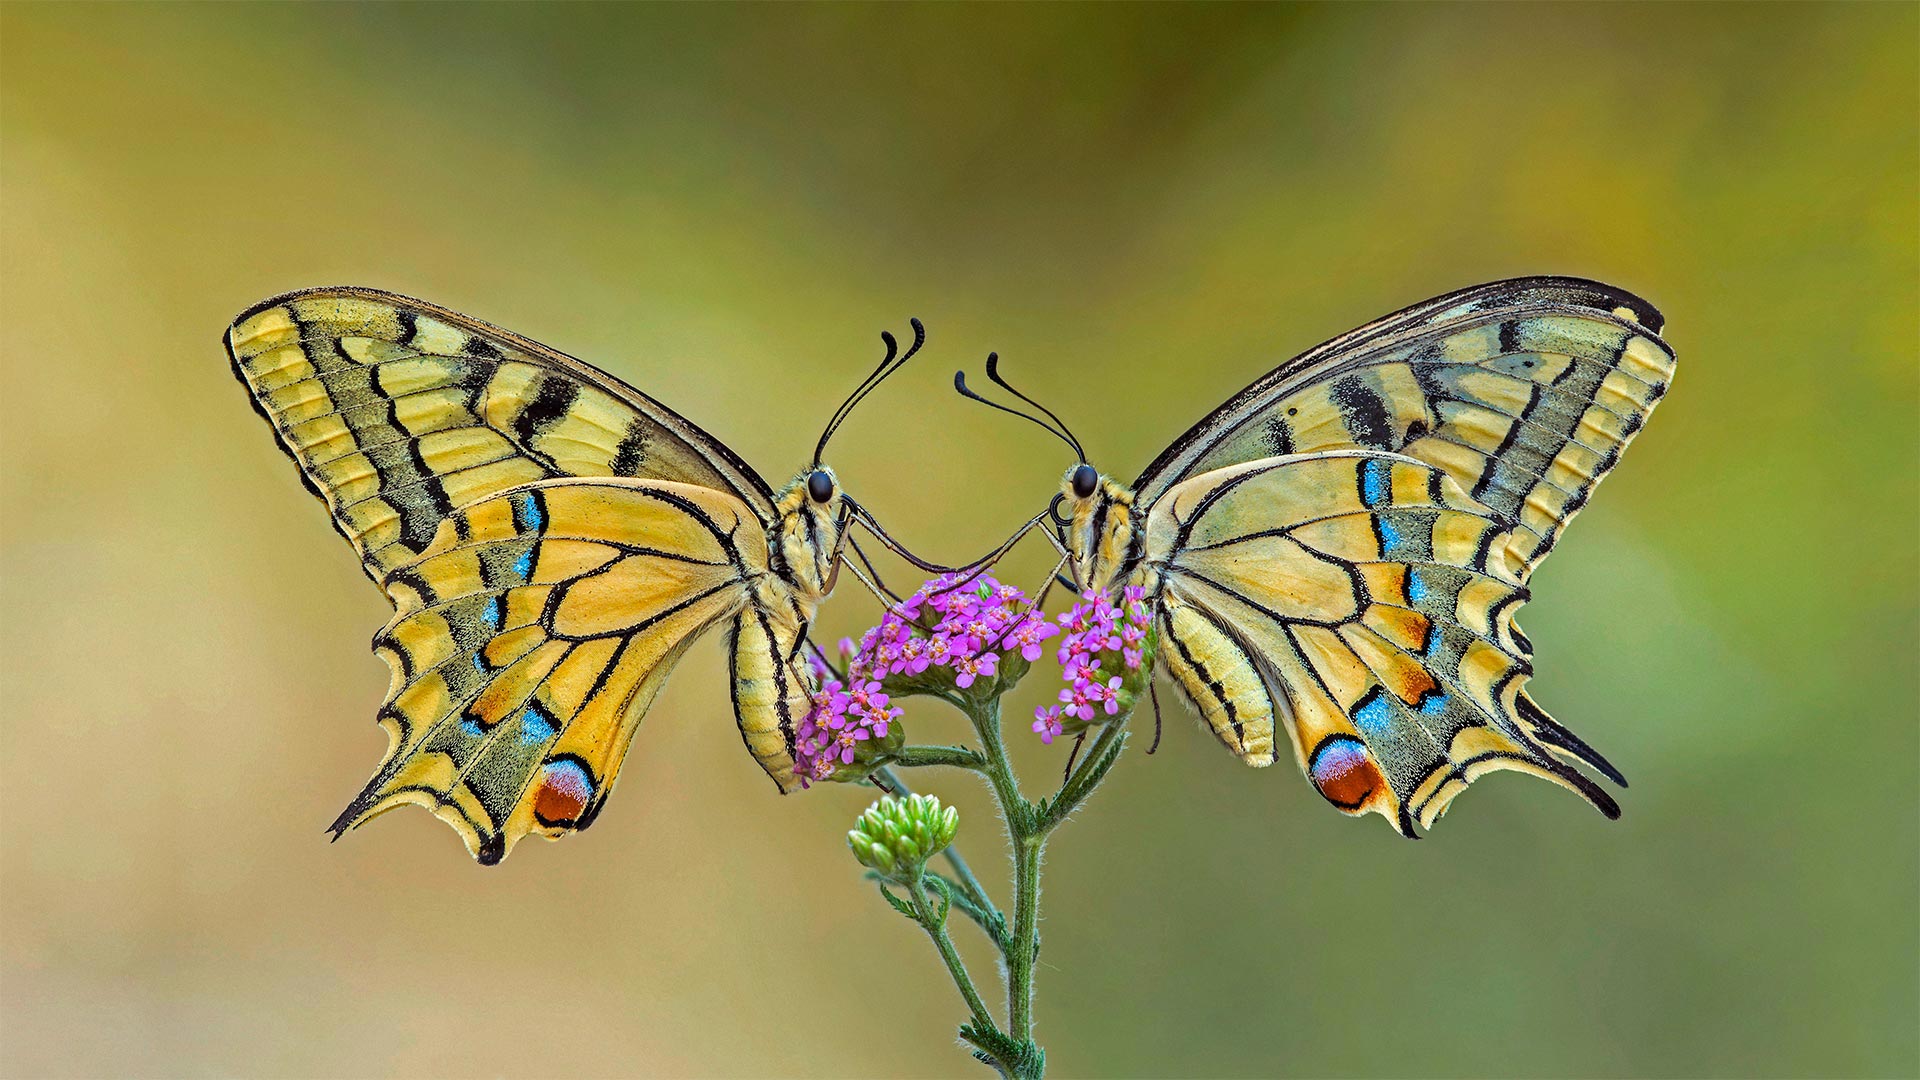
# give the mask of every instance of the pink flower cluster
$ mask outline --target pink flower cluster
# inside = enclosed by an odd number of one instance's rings
[[[921,675],[931,668],[949,668],[957,687],[969,689],[978,677],[996,677],[1001,656],[1017,649],[1029,661],[1041,656],[1043,640],[1059,633],[1040,612],[1030,610],[1024,592],[984,574],[974,577],[943,575],[929,581],[864,634],[848,671],[870,673],[872,677]]]
[[[1129,671],[1138,671],[1143,664],[1143,646],[1151,616],[1142,587],[1126,586],[1119,605],[1100,593],[1087,591],[1073,608],[1057,617],[1065,633],[1056,652],[1067,687],[1059,692],[1059,704],[1036,709],[1033,729],[1046,744],[1062,734],[1067,721],[1092,722],[1099,712],[1112,717],[1120,712],[1119,695],[1126,678],[1121,674],[1109,674],[1103,665],[1113,662]]]
[[[850,675],[846,683],[834,678],[816,657],[811,661],[817,678],[821,679],[809,712],[798,725],[795,743],[796,775],[804,789],[811,781],[828,779],[839,766],[854,762],[859,742],[886,738],[892,722],[902,716],[903,709],[891,705],[878,680],[866,675]]]
[[[1040,658],[1045,640],[1062,632],[1041,613],[1031,609],[1024,592],[989,575],[948,575],[931,579],[865,633],[857,645],[843,638],[839,649],[848,659],[844,684],[819,656],[809,657],[821,687],[813,698],[813,707],[796,732],[796,772],[802,783],[829,778],[837,768],[855,761],[857,743],[887,737],[890,723],[902,713],[881,690],[883,678],[918,678],[932,670],[945,672],[959,689],[971,688],[977,680],[997,678],[1003,658],[1017,650],[1026,662]]]

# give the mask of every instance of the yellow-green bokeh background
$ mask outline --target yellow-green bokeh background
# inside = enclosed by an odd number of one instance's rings
[[[1331,812],[1291,768],[1245,770],[1177,713],[1157,758],[1134,757],[1050,851],[1039,1031],[1058,1075],[1913,1075],[1916,1051],[1917,447],[1919,20],[1914,6],[1123,8],[218,7],[5,5],[0,11],[0,290],[4,832],[0,836],[0,1071],[8,1075],[543,1076],[969,1073],[950,1036],[962,1013],[924,941],[861,886],[840,836],[867,792],[838,788],[780,800],[738,747],[717,644],[697,647],[641,731],[618,796],[592,833],[479,869],[442,824],[408,811],[329,846],[321,834],[384,745],[370,718],[388,677],[364,645],[385,609],[230,378],[218,339],[231,314],[270,292],[350,281],[431,297],[596,361],[697,419],[776,479],[801,463],[822,418],[910,313],[931,328],[929,351],[849,423],[832,456],[848,485],[928,555],[967,558],[1046,500],[1066,460],[1043,435],[955,399],[947,376],[991,349],[1079,428],[1100,464],[1127,477],[1204,411],[1287,355],[1386,311],[1461,285],[1527,272],[1581,273],[1635,289],[1666,310],[1682,373],[1654,421],[1536,580],[1537,697],[1620,764],[1634,783],[1612,825],[1549,785],[1509,775],[1480,784],[1422,844]],[[997,832],[981,792],[955,777],[965,845],[997,877]],[[829,634],[858,630],[874,606],[844,589],[825,615]],[[908,717],[917,738],[958,738],[958,719],[921,707]],[[1018,759],[1037,783],[1061,761],[1023,738]],[[1008,570],[1037,581],[1037,551]]]

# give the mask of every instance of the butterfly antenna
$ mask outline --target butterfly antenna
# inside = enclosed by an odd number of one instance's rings
[[[925,342],[925,326],[916,318],[910,318],[909,322],[914,332],[914,341],[904,354],[900,354],[897,340],[890,332],[884,331],[880,335],[885,347],[885,354],[879,364],[855,389],[829,419],[817,443],[812,465],[816,467],[820,464],[828,441],[864,397],[901,367],[917,353]]]
[[[1086,459],[1079,443],[1064,431],[1030,414],[983,397],[966,385],[963,371],[955,371],[955,390],[962,396],[995,409],[1027,420],[1061,439],[1074,451],[1079,461],[1084,463]],[[990,353],[987,364],[991,378],[997,363],[997,353]]]
[[[997,353],[990,353],[986,365],[986,369],[989,379],[1024,402],[1040,410],[1057,426],[1059,431],[1074,448],[1082,463],[1087,460],[1079,441],[1061,419],[1048,408],[1017,390],[999,374],[997,369],[998,361]]]
[[[882,374],[895,359],[898,351],[896,341],[890,332],[883,331],[880,335],[887,350],[881,362],[849,395],[830,417],[817,443],[813,461],[815,467],[819,464],[826,445],[832,434],[862,390]]]

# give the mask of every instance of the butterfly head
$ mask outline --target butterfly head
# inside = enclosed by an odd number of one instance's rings
[[[1131,567],[1139,540],[1134,520],[1134,492],[1128,487],[1098,473],[1089,463],[1081,462],[1068,469],[1062,478],[1061,493],[1055,497],[1050,510],[1056,532],[1068,555],[1078,590],[1108,592]]]
[[[775,504],[778,516],[772,542],[771,561],[776,573],[788,578],[804,595],[817,601],[832,591],[841,541],[851,511],[832,469],[818,463],[796,476]]]

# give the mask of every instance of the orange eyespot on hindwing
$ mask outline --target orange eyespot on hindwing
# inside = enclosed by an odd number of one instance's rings
[[[1358,740],[1348,735],[1332,735],[1323,740],[1314,750],[1308,766],[1309,778],[1322,795],[1336,807],[1349,813],[1358,813],[1364,810],[1374,794],[1385,788],[1385,780],[1363,744]]]
[[[535,816],[541,825],[549,827],[571,827],[579,823],[594,793],[594,782],[586,770],[576,759],[564,758],[546,764],[542,769],[534,803]]]

